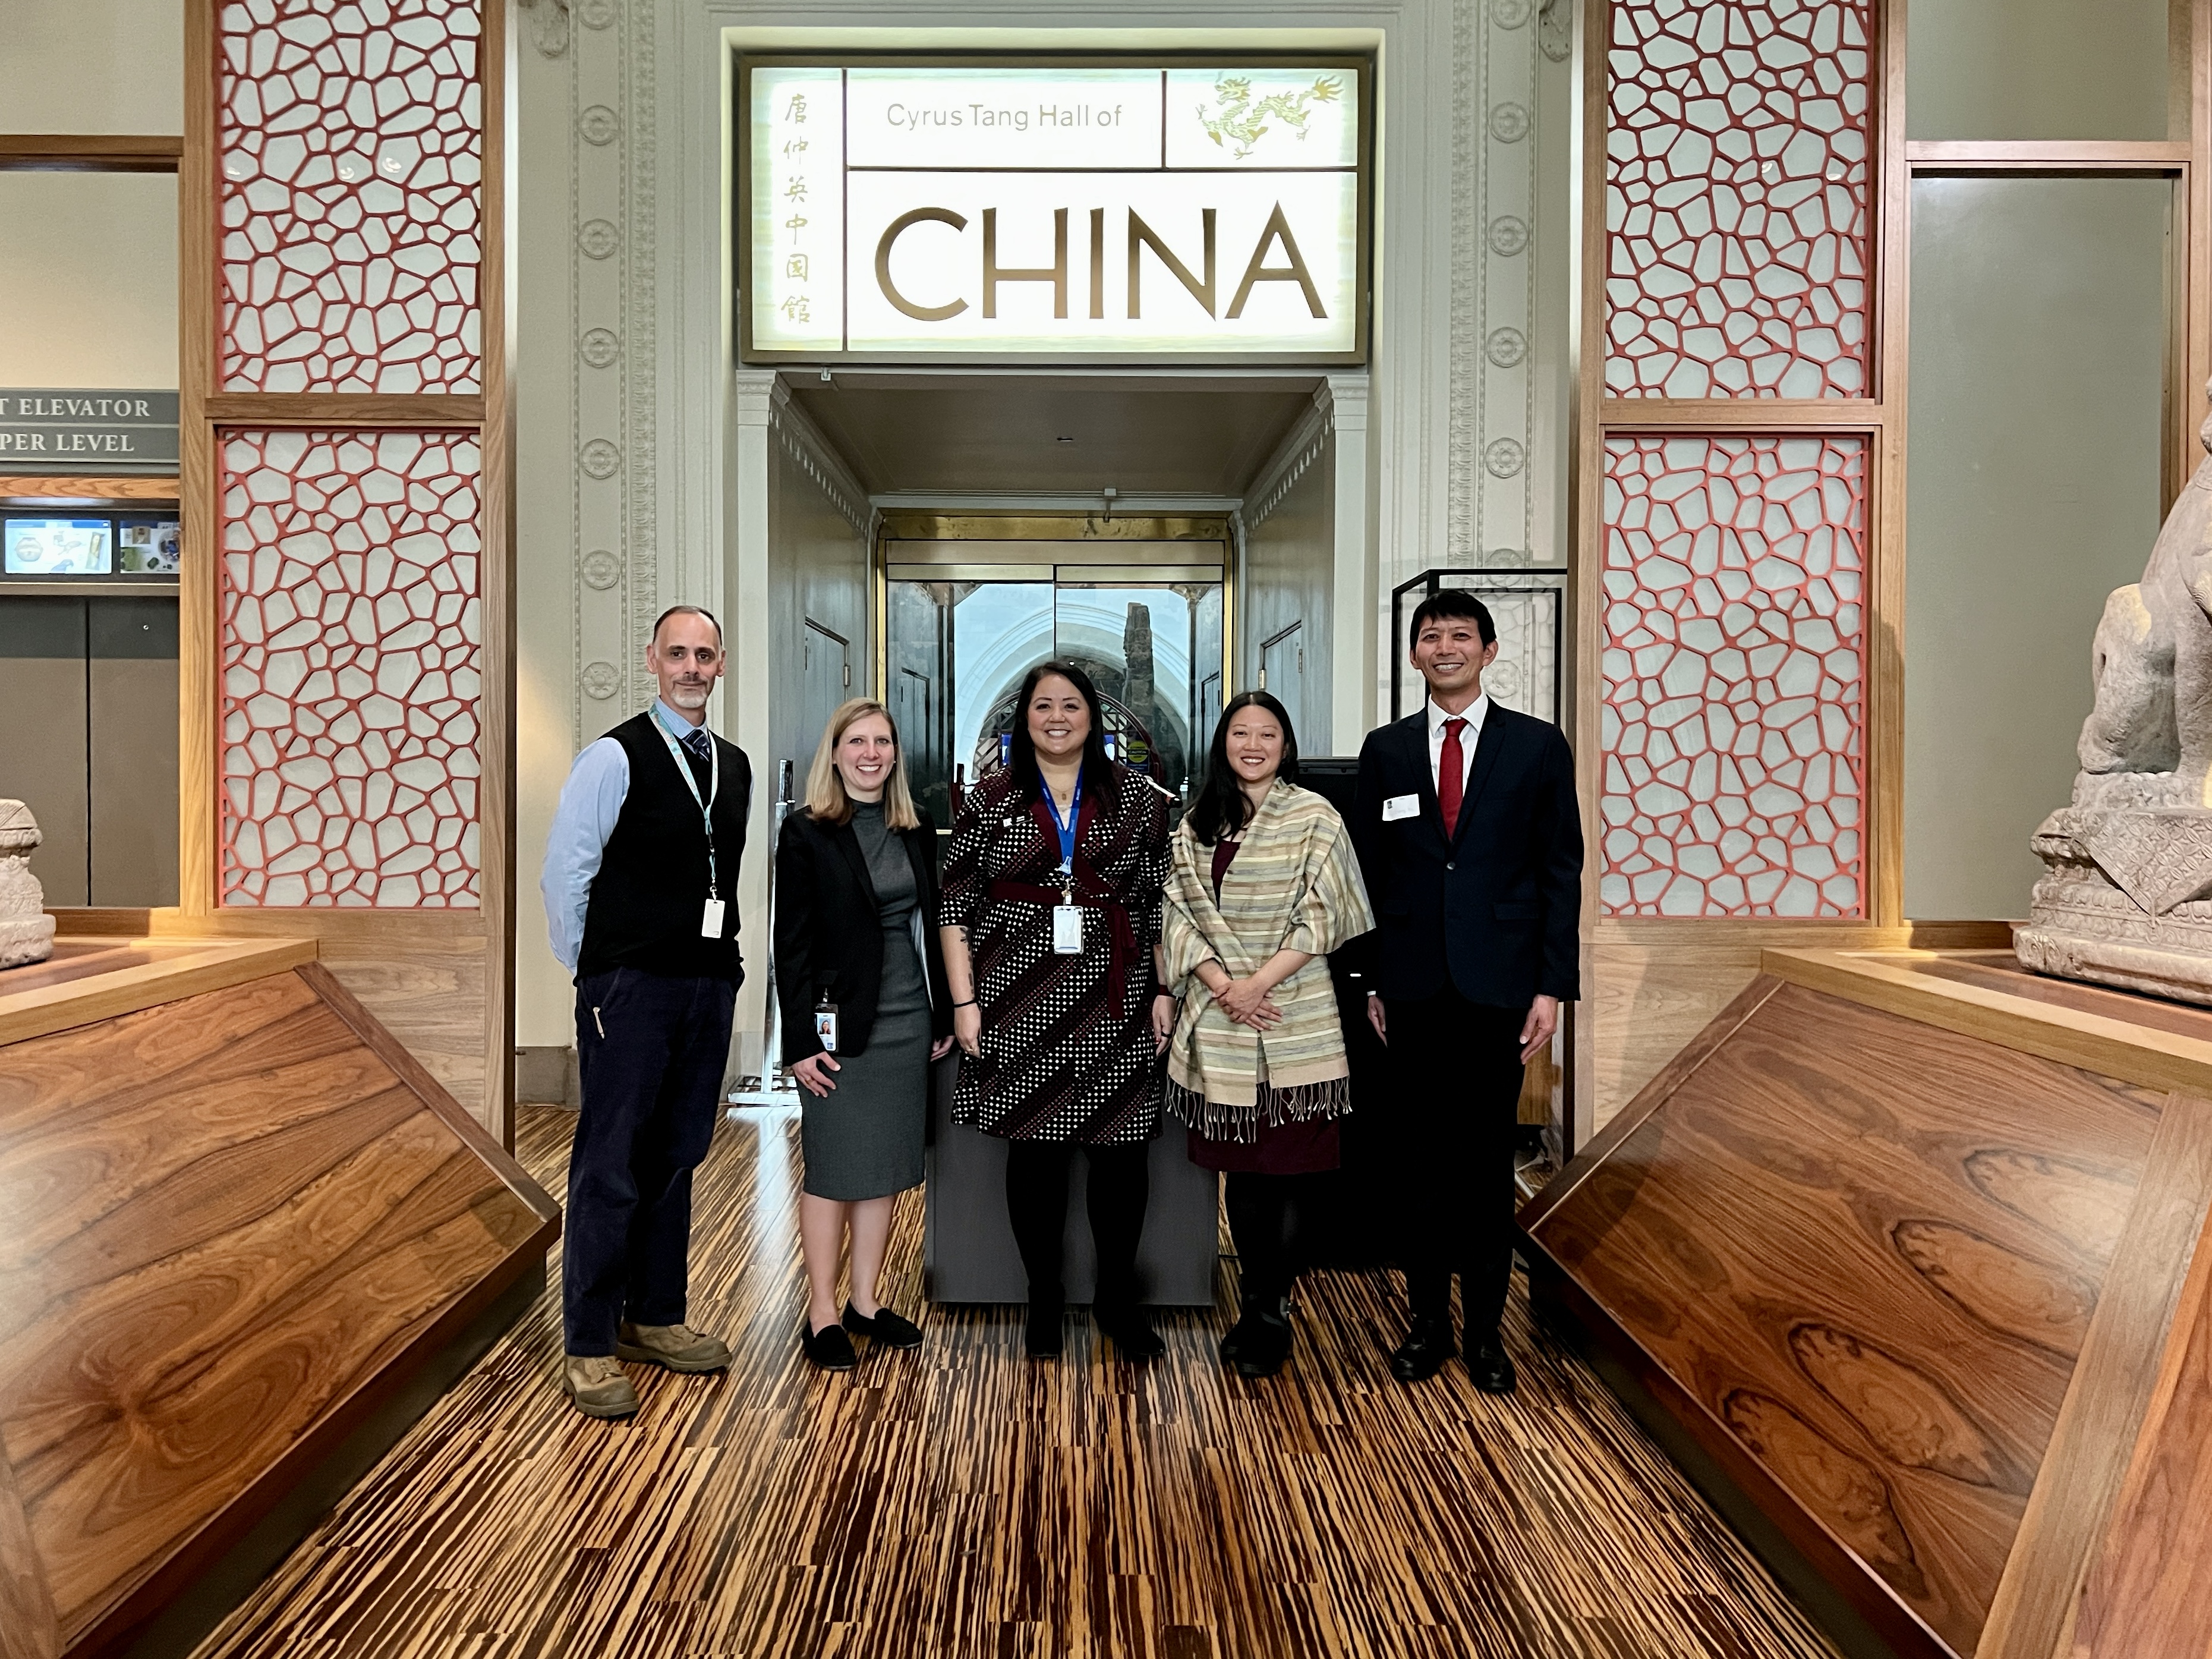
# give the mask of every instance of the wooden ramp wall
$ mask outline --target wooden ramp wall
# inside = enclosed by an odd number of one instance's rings
[[[0,975],[0,1656],[28,1659],[109,1652],[126,1644],[522,1279],[541,1273],[558,1211],[489,1134],[313,959],[313,943],[70,940],[51,965]]]
[[[2166,1418],[2207,1418],[2203,1333],[2194,1373],[2167,1361],[2168,1336],[2212,1192],[2212,1014],[2022,975],[2002,956],[1770,951],[1762,975],[1670,1064],[1521,1217],[1544,1307],[1588,1328],[1826,1583],[1895,1652],[1929,1659],[2051,1659],[2094,1634],[2081,1599],[2117,1511],[2155,1532],[2163,1488],[2140,1471],[2123,1506],[2120,1489],[2155,1397]],[[2094,1651],[2148,1659],[2153,1649],[2099,1644]]]

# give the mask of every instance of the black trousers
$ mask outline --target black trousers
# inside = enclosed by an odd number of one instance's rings
[[[1085,1146],[1087,1161],[1086,1205],[1097,1261],[1094,1306],[1109,1309],[1131,1307],[1138,1301],[1137,1258],[1149,1197],[1148,1145]],[[1077,1147],[1072,1143],[1010,1139],[1005,1179],[1009,1217],[1026,1273],[1031,1306],[1052,1308],[1062,1302],[1062,1245],[1066,1225],[1070,1160]]]
[[[1278,1308],[1306,1265],[1306,1221],[1312,1210],[1317,1175],[1270,1175],[1232,1170],[1224,1176],[1224,1203],[1239,1262],[1241,1302],[1244,1310]]]
[[[612,1356],[619,1320],[656,1325],[683,1323],[686,1318],[692,1172],[708,1150],[720,1111],[737,987],[726,979],[663,976],[626,967],[589,976],[578,984],[578,1042],[582,1101],[571,1152],[562,1247],[563,1323],[565,1352],[580,1356]]]
[[[1465,1331],[1472,1342],[1496,1330],[1510,1286],[1516,1206],[1515,1168],[1517,1104],[1523,1076],[1518,1039],[1528,1011],[1477,1005],[1449,990],[1425,1000],[1385,999],[1389,1080],[1388,1141],[1396,1189],[1403,1201],[1399,1254],[1413,1317],[1449,1317],[1451,1276],[1461,1274]]]

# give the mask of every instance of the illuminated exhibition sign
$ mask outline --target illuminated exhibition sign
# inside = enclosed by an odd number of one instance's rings
[[[1359,64],[1311,60],[1262,66],[860,67],[752,61],[743,67],[746,354],[756,358],[1251,358],[1356,362],[1364,352],[1364,77]]]

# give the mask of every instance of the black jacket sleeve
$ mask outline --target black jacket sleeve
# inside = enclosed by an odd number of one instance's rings
[[[817,914],[818,893],[815,853],[819,842],[800,814],[794,812],[784,823],[775,851],[776,884],[773,946],[778,1009],[781,1031],[781,1061],[786,1066],[822,1051],[811,1013],[815,982],[812,943],[819,923]]]
[[[1556,726],[1548,729],[1540,775],[1544,788],[1539,830],[1542,842],[1538,886],[1544,911],[1543,955],[1539,992],[1567,1001],[1579,1000],[1580,923],[1584,848],[1571,751]]]
[[[1385,888],[1387,851],[1380,830],[1381,806],[1387,789],[1382,775],[1382,738],[1386,727],[1369,733],[1360,750],[1352,815],[1347,826],[1372,908],[1378,906]],[[1345,945],[1334,956],[1349,971],[1359,975],[1361,981],[1371,992],[1376,985],[1375,972],[1378,959],[1379,931],[1372,929]]]

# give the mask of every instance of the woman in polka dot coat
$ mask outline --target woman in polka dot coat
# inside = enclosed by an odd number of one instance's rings
[[[1146,1160],[1159,1115],[1162,1050],[1175,1006],[1157,989],[1154,963],[1168,858],[1168,797],[1153,784],[1107,758],[1098,696],[1086,675],[1071,665],[1048,662],[1030,671],[1018,701],[1009,765],[969,790],[956,818],[944,878],[944,936],[962,1066],[953,1121],[1009,1141],[1006,1183],[1009,1215],[1029,1279],[1028,1350],[1040,1358],[1059,1354],[1062,1314],[1060,1246],[1073,1148],[1082,1146],[1088,1159],[1088,1210],[1098,1263],[1093,1316],[1127,1358],[1152,1358],[1162,1348],[1138,1299],[1135,1263],[1148,1194]]]

